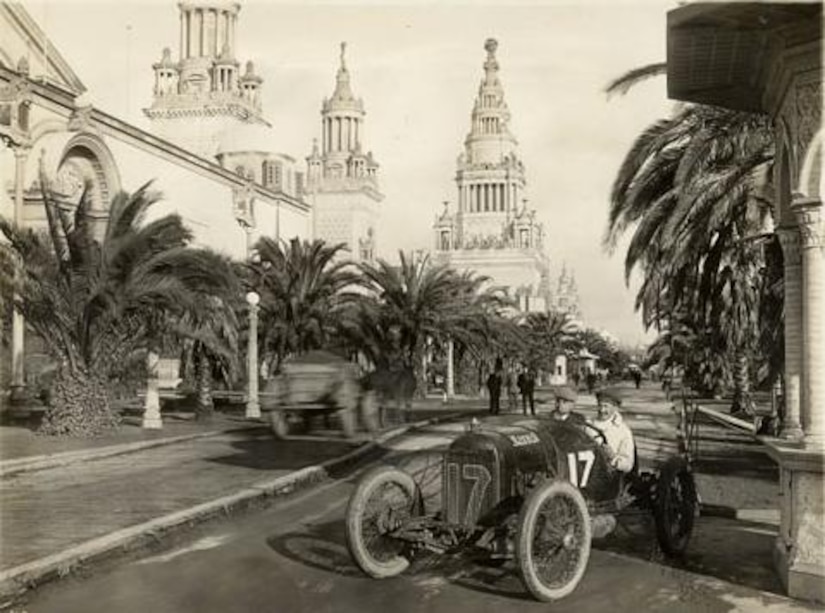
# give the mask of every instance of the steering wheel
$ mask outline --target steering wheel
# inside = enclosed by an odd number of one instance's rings
[[[588,428],[594,431],[598,436],[601,440],[601,444],[607,445],[607,439],[604,431],[597,427],[591,423],[583,420],[583,425]]]

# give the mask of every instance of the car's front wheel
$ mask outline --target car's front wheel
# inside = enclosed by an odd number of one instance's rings
[[[585,500],[579,490],[567,481],[549,480],[539,485],[531,491],[523,505],[519,519],[516,547],[517,559],[522,578],[529,592],[537,599],[543,601],[553,601],[565,597],[574,591],[584,574],[589,558],[591,546],[591,523]]]
[[[685,553],[692,534],[696,509],[698,503],[694,478],[686,462],[678,458],[674,458],[665,463],[657,479],[654,503],[654,513],[658,542],[663,552],[670,556],[679,556]]]
[[[375,578],[384,578],[396,576],[408,568],[410,561],[405,555],[406,543],[393,537],[392,533],[401,527],[410,519],[420,514],[421,509],[419,488],[408,473],[393,467],[380,467],[369,472],[361,479],[350,500],[346,515],[346,531],[349,550],[357,565],[367,574]]]

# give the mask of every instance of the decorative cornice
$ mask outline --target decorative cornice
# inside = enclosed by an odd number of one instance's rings
[[[825,229],[823,222],[822,210],[823,206],[822,201],[818,198],[812,198],[795,195],[791,204],[791,209],[797,217],[802,249],[821,248],[825,247]]]

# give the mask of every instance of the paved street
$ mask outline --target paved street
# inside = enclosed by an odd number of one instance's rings
[[[216,521],[174,538],[164,548],[98,568],[88,577],[75,577],[45,586],[28,595],[19,612],[165,612],[329,611],[362,613],[384,611],[523,611],[548,608],[529,599],[511,565],[496,570],[458,559],[425,559],[400,578],[382,581],[368,579],[355,568],[345,546],[343,516],[355,475],[281,500],[269,508],[227,521]],[[693,575],[614,552],[629,549],[620,539],[607,550],[594,550],[585,580],[571,597],[552,606],[554,611],[760,611],[807,610],[802,605],[710,578]],[[432,427],[396,440],[389,456],[384,459],[421,473],[463,425],[453,424]],[[641,535],[636,542],[650,543],[651,535]]]
[[[307,445],[297,440],[275,444],[271,432],[263,427],[252,432],[230,433],[42,471],[20,474],[0,481],[0,532],[2,536],[0,571],[22,564],[102,535],[235,492],[254,483],[341,455],[354,447],[352,443],[332,438],[323,444]],[[77,515],[89,516],[87,522],[77,522]]]

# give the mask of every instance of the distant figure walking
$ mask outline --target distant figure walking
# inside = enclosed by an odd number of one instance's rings
[[[632,374],[636,389],[639,389],[642,379],[642,375],[641,371],[637,370],[634,370]]]
[[[586,375],[586,383],[588,392],[592,394],[594,391],[596,385],[597,379],[595,372],[589,371]]]
[[[509,368],[506,373],[505,380],[505,387],[507,395],[508,407],[508,412],[516,412],[518,405],[518,397],[517,378],[513,368]]]
[[[500,360],[497,360],[494,371],[490,374],[487,380],[487,386],[489,394],[489,410],[491,414],[498,415],[500,411],[500,397],[503,380]]]
[[[518,386],[522,396],[522,407],[524,416],[528,414],[528,404],[531,415],[535,415],[535,403],[534,398],[536,375],[532,369],[525,369],[519,374],[518,381]]]

